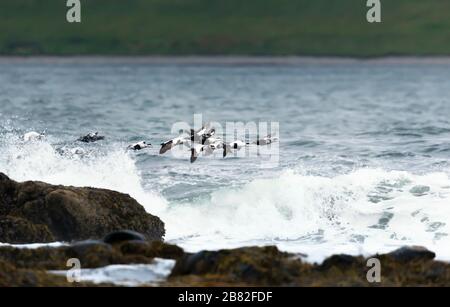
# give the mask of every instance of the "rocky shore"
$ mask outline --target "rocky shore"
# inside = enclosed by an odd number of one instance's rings
[[[69,283],[64,276],[55,275],[49,271],[67,270],[67,259],[78,258],[83,268],[99,268],[116,264],[153,264],[156,258],[176,260],[175,265],[167,279],[158,285],[167,286],[450,286],[450,263],[434,261],[435,253],[420,247],[405,247],[387,254],[373,255],[381,262],[381,283],[368,283],[366,276],[371,267],[367,265],[367,258],[347,255],[333,255],[320,264],[312,264],[304,261],[301,255],[282,252],[273,246],[259,247],[246,247],[235,249],[187,253],[180,247],[163,242],[164,224],[160,219],[145,212],[144,208],[127,195],[105,190],[56,186],[38,182],[17,183],[0,173],[0,243],[26,243],[59,241],[72,242],[60,247],[44,247],[32,249],[9,246],[0,246],[0,286],[111,286],[113,284]]]

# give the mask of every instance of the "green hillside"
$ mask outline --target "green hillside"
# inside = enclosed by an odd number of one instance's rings
[[[179,55],[327,55],[350,56],[415,55],[433,55],[450,54],[450,0],[382,0],[382,24],[369,24],[366,20],[366,0],[82,0],[82,24],[71,24],[66,22],[66,0],[0,0],[0,54],[14,55],[47,54],[64,55],[68,54]]]

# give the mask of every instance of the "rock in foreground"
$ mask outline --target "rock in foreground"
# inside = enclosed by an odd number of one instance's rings
[[[267,247],[247,247],[229,250],[209,251],[204,251],[194,254],[187,254],[178,260],[167,283],[172,286],[232,286],[236,285],[251,286],[354,286],[362,287],[373,286],[450,286],[450,264],[433,260],[435,254],[423,248],[415,247],[405,247],[388,254],[372,256],[380,259],[381,269],[381,283],[372,283],[368,281],[367,274],[371,266],[367,265],[369,259],[360,256],[342,255],[334,255],[324,260],[323,264],[313,264],[304,262],[297,255],[281,252],[275,247]]]
[[[143,234],[147,240],[162,240],[165,231],[163,222],[157,217],[147,213],[139,203],[128,195],[103,189],[66,187],[31,181],[19,183],[12,180],[0,172],[0,242],[9,243],[25,243],[81,240],[102,238],[112,231],[127,229]]]
[[[77,258],[80,262],[81,268],[85,269],[94,268],[100,268],[116,264],[152,264],[155,258],[178,259],[184,255],[184,251],[179,247],[158,241],[148,241],[124,240],[110,244],[106,243],[107,240],[86,240],[73,243],[71,245],[56,247],[43,247],[35,249],[21,248],[6,246],[0,247],[0,287],[9,286],[72,286],[76,287],[83,286],[93,286],[97,284],[87,282],[73,283],[68,282],[65,276],[55,275],[48,271],[57,270],[67,270],[71,268],[66,265],[69,259]],[[99,284],[99,286],[115,286],[112,284]],[[110,234],[106,238],[110,237],[115,234]]]
[[[91,285],[87,282],[70,284],[60,276],[52,275],[48,270],[67,270],[67,259],[78,258],[82,268],[100,268],[115,264],[152,264],[155,258],[173,259],[177,261],[168,280],[161,284],[165,286],[335,286],[450,286],[450,264],[422,256],[430,252],[422,248],[403,248],[388,254],[374,256],[381,261],[381,283],[370,283],[367,279],[367,258],[347,255],[334,255],[328,258],[321,264],[304,263],[299,255],[282,252],[273,246],[261,247],[245,247],[234,249],[214,251],[203,251],[193,254],[185,252],[179,247],[158,241],[135,240],[134,235],[127,239],[107,243],[111,237],[131,232],[121,232],[108,235],[104,240],[87,240],[56,248],[46,247],[35,249],[16,248],[9,246],[0,247],[0,286],[82,286]],[[393,257],[400,252],[403,256],[406,251],[420,252],[420,257]]]

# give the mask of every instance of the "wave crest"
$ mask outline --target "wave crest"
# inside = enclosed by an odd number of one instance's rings
[[[374,253],[407,244],[421,244],[441,251],[442,256],[450,259],[450,251],[444,246],[449,246],[449,226],[447,222],[450,217],[450,179],[445,173],[433,173],[425,175],[414,175],[407,172],[387,171],[380,169],[361,169],[352,173],[331,178],[302,175],[289,171],[277,178],[267,179],[258,179],[237,189],[225,189],[213,192],[211,196],[198,203],[174,205],[164,213],[168,228],[168,238],[191,249],[200,249],[200,247],[219,248],[242,245],[250,242],[258,244],[276,244],[283,249],[310,253],[313,259],[319,259],[333,252],[364,253]]]

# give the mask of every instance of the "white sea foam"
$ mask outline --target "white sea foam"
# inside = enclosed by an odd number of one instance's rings
[[[39,180],[53,184],[70,185],[74,186],[104,188],[130,194],[144,205],[151,204],[151,208],[145,208],[153,212],[162,210],[166,205],[166,201],[156,193],[147,191],[142,188],[140,175],[134,161],[125,150],[121,149],[112,150],[101,153],[96,151],[88,152],[84,155],[78,155],[69,150],[59,152],[49,142],[42,141],[25,144],[16,141],[0,149],[0,170],[15,180],[19,181],[32,180]]]
[[[390,251],[399,246],[410,244],[423,245],[437,252],[439,259],[450,259],[449,221],[450,217],[450,179],[445,173],[436,173],[420,176],[404,172],[388,171],[373,169],[362,169],[352,173],[331,178],[299,175],[292,172],[287,172],[278,178],[256,180],[238,189],[225,189],[212,193],[211,198],[201,203],[174,206],[162,215],[167,224],[168,238],[190,250],[196,250],[204,248],[221,248],[252,244],[275,244],[281,249],[309,254],[309,261],[320,261],[331,253],[370,254]]]
[[[35,249],[45,247],[55,247],[53,248],[64,246],[68,244],[61,242],[52,242],[50,243],[40,243],[20,244],[14,244],[4,243],[0,243],[0,247],[4,246],[8,246],[21,249]]]
[[[131,287],[136,286],[152,285],[153,286],[165,280],[175,265],[175,260],[155,258],[152,264],[115,265],[111,265],[104,267],[93,269],[81,269],[79,278],[81,282],[106,283],[110,283],[121,286],[127,286]],[[67,271],[62,270],[60,271],[49,271],[50,273],[63,276],[67,275]]]

